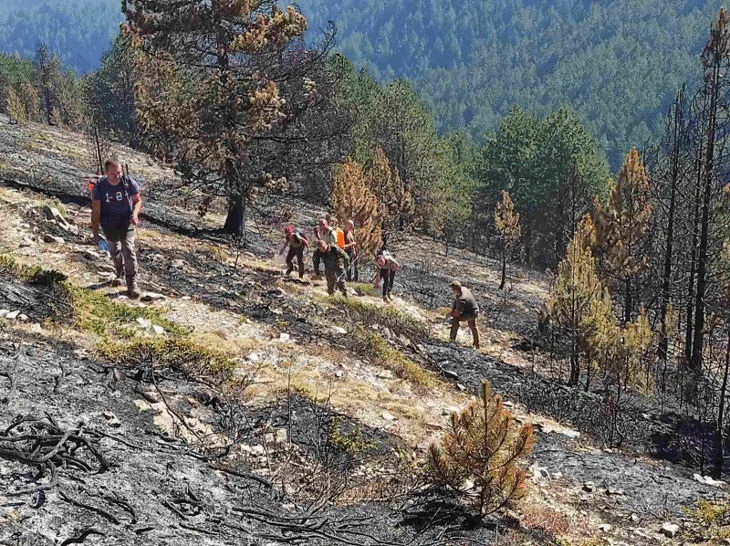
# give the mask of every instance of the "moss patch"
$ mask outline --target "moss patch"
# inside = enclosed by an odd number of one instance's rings
[[[79,329],[102,336],[111,336],[123,338],[129,338],[129,327],[135,328],[137,318],[144,318],[164,328],[166,332],[174,337],[183,337],[189,335],[190,330],[182,327],[176,323],[164,318],[159,310],[147,307],[132,307],[124,304],[116,303],[103,294],[86,289],[80,288],[69,283],[64,283],[65,289],[72,306],[74,324]]]
[[[360,353],[366,354],[380,366],[393,371],[397,377],[410,381],[423,386],[434,386],[439,382],[433,373],[424,369],[392,347],[379,335],[362,329],[352,332],[353,342]]]

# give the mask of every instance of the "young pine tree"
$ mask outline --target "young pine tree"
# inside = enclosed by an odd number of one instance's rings
[[[371,191],[369,177],[364,174],[359,164],[349,157],[340,165],[334,167],[332,203],[335,215],[341,224],[351,219],[356,225],[358,234],[357,241],[361,259],[373,256],[381,242],[381,207],[375,194]]]
[[[612,303],[608,291],[602,283],[597,274],[595,261],[591,250],[595,243],[595,235],[590,215],[586,215],[578,225],[575,233],[567,248],[565,257],[559,264],[555,290],[546,304],[548,317],[567,330],[571,336],[570,373],[569,385],[577,385],[580,375],[580,364],[581,356],[588,357],[590,352],[589,338],[596,330],[609,323],[613,312]]]
[[[39,121],[39,107],[40,101],[36,91],[28,80],[24,80],[20,82],[20,89],[19,98],[23,107],[26,121],[31,122]]]
[[[6,109],[8,116],[17,123],[21,123],[23,124],[27,122],[27,118],[25,109],[17,94],[12,86],[9,86],[7,90]]]
[[[624,323],[629,323],[633,310],[632,281],[638,272],[646,267],[646,259],[641,254],[640,244],[648,228],[652,209],[650,198],[649,178],[636,150],[632,149],[618,175],[616,183],[611,182],[609,202],[604,208],[596,197],[593,218],[598,245],[604,254],[606,270],[609,276],[623,284],[624,296]]]
[[[399,175],[397,168],[392,168],[382,148],[377,146],[374,154],[372,168],[368,174],[370,189],[377,197],[379,204],[379,212],[382,222],[382,235],[384,241],[400,227],[401,220],[413,214],[414,208],[413,198],[405,183]]]
[[[498,203],[495,209],[494,216],[496,229],[502,240],[502,271],[499,289],[503,291],[506,280],[506,270],[507,258],[513,244],[519,240],[521,233],[521,229],[519,221],[520,215],[514,212],[514,205],[508,192],[503,190],[502,193],[502,201]]]
[[[534,438],[531,424],[524,425],[518,429],[514,428],[513,418],[504,408],[501,397],[491,395],[488,381],[483,381],[481,397],[459,413],[452,413],[450,427],[440,445],[432,444],[428,451],[427,474],[435,482],[445,484],[464,493],[470,506],[482,516],[509,506],[526,495],[525,472],[519,466],[534,444]]]

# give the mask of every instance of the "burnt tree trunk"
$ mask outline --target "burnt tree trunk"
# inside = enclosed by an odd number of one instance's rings
[[[669,336],[666,330],[666,319],[670,298],[670,286],[672,267],[674,236],[674,220],[677,186],[679,175],[679,134],[682,116],[681,107],[683,100],[683,89],[675,101],[672,124],[672,154],[670,176],[670,198],[667,222],[666,237],[666,245],[662,280],[660,318],[661,335],[657,350],[658,360],[666,366]]]
[[[719,480],[722,474],[724,457],[724,445],[725,441],[724,428],[724,410],[729,368],[730,370],[730,327],[728,333],[724,371],[722,385],[720,393],[716,432],[716,455],[714,473],[714,477]]]
[[[697,287],[695,299],[694,320],[694,331],[690,364],[691,369],[698,373],[701,369],[702,363],[702,353],[704,338],[705,295],[707,284],[707,266],[709,238],[710,205],[714,173],[714,162],[717,100],[718,96],[719,62],[715,62],[713,68],[706,148],[703,163],[703,193],[701,227],[697,268]]]

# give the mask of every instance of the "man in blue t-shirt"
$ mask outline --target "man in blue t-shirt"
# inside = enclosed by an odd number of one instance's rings
[[[135,299],[141,296],[137,281],[138,267],[134,243],[135,231],[142,205],[138,184],[132,179],[123,175],[121,164],[115,160],[107,160],[105,164],[105,176],[96,183],[92,192],[92,229],[95,245],[99,244],[99,225],[109,245],[109,250],[116,269],[115,286],[121,285],[121,274],[125,274],[129,296]]]

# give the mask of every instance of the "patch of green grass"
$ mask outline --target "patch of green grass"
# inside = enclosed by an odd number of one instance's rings
[[[22,282],[33,281],[34,284],[52,287],[60,287],[67,277],[63,274],[54,270],[45,270],[38,266],[30,266],[22,264],[9,254],[0,254],[0,273],[4,273],[13,277]]]
[[[155,338],[137,339],[130,342],[108,342],[100,343],[97,348],[102,357],[118,365],[133,366],[148,363],[158,366],[178,368],[189,374],[201,377],[206,377],[217,383],[231,383],[236,364],[231,355],[208,348],[193,342],[189,339],[180,337]]]
[[[160,310],[147,307],[132,307],[128,305],[116,303],[111,300],[104,294],[65,283],[64,287],[71,304],[74,323],[77,328],[103,336],[115,335],[119,337],[128,338],[128,329],[135,326],[138,318],[147,319],[165,329],[168,334],[174,337],[186,337],[191,331],[163,317]]]
[[[361,329],[350,334],[357,351],[366,354],[382,367],[393,371],[397,377],[410,381],[423,386],[434,386],[439,382],[433,373],[423,368],[392,347],[378,334]]]
[[[68,212],[65,207],[58,198],[51,198],[46,200],[38,206],[41,210],[45,205],[52,208],[56,208],[65,219]]]
[[[329,302],[344,310],[348,311],[353,322],[368,325],[377,324],[386,326],[398,335],[404,335],[412,340],[427,337],[429,328],[426,322],[405,312],[396,306],[378,306],[358,298],[345,298],[339,295],[334,295],[327,298]]]
[[[203,250],[203,254],[208,258],[225,264],[228,259],[228,256],[224,250],[217,246],[210,245],[206,245]]]
[[[373,449],[375,445],[373,441],[363,439],[361,429],[357,426],[354,427],[347,433],[343,431],[342,422],[342,417],[335,417],[328,425],[328,442],[333,447],[354,456]]]

